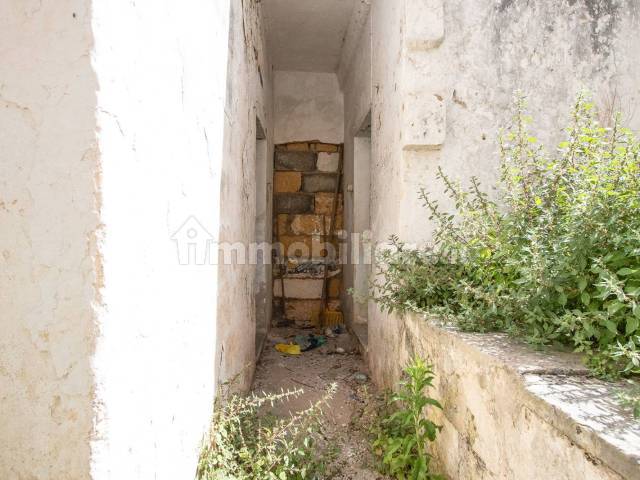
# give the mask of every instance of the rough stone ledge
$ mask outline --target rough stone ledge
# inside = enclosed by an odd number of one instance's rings
[[[501,333],[480,334],[463,332],[454,326],[415,313],[407,316],[411,323],[425,323],[430,332],[448,337],[449,342],[457,345],[468,353],[509,371],[521,381],[523,389],[527,392],[526,404],[538,417],[585,451],[585,455],[593,455],[593,462],[601,462],[627,479],[640,479],[640,421],[635,420],[630,412],[617,402],[616,394],[624,385],[620,382],[608,382],[592,377],[578,354],[551,350],[537,351],[522,341]],[[411,328],[415,332],[426,332],[422,328],[415,330]]]

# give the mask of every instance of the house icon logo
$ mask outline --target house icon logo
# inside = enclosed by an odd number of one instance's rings
[[[170,238],[176,243],[179,265],[186,265],[193,264],[198,265],[203,265],[207,264],[210,246],[214,239],[213,235],[193,216],[189,216]]]

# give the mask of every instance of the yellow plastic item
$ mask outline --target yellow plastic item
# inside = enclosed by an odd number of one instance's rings
[[[323,327],[330,327],[339,325],[344,324],[343,314],[340,311],[326,310],[322,313],[323,319]],[[318,312],[314,312],[312,315],[312,324],[320,327],[320,316]]]
[[[292,344],[284,344],[280,343],[275,346],[276,350],[282,353],[283,353],[291,355],[299,355],[301,354],[300,345],[291,343]]]

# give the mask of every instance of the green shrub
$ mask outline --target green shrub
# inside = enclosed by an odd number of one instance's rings
[[[428,451],[428,444],[434,441],[441,428],[425,416],[428,405],[441,409],[441,405],[435,400],[425,395],[424,390],[432,387],[433,375],[432,367],[417,357],[405,370],[405,379],[401,382],[399,391],[391,396],[388,405],[391,413],[381,420],[375,431],[376,437],[372,444],[374,452],[379,458],[381,472],[400,480],[408,479],[419,480],[437,480],[444,477],[430,473],[431,456]]]
[[[323,398],[309,407],[286,418],[278,418],[263,411],[264,407],[282,403],[302,394],[302,390],[285,391],[279,394],[243,395],[226,393],[218,395],[215,407],[209,435],[202,447],[197,474],[198,480],[290,480],[323,478],[328,459],[328,449],[318,443],[322,430],[322,407],[335,392],[336,386],[332,385]]]
[[[419,250],[406,248],[396,237],[391,239],[396,248],[383,251],[380,257],[380,281],[374,285],[374,298],[389,310],[412,310],[455,320],[463,329],[475,331],[500,330],[523,336],[532,344],[564,343],[587,355],[589,364],[598,374],[610,376],[640,374],[640,143],[629,129],[623,128],[617,116],[611,129],[599,126],[593,106],[582,93],[576,101],[565,139],[553,153],[546,152],[529,130],[531,119],[526,113],[523,97],[518,95],[512,127],[500,135],[501,197],[499,202],[490,201],[474,177],[468,188],[462,188],[439,170],[438,176],[456,207],[456,214],[445,213],[425,190],[420,195],[437,226],[433,247]]]

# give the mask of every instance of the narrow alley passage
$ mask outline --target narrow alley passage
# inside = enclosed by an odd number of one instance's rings
[[[398,480],[640,480],[640,60],[640,0],[198,0],[194,1],[0,0],[0,480],[384,480],[378,469]]]
[[[326,439],[333,448],[335,454],[325,478],[348,480],[376,480],[385,478],[375,471],[368,441],[372,400],[374,392],[363,359],[358,352],[357,344],[348,332],[327,338],[327,343],[317,348],[303,352],[299,355],[285,355],[275,350],[275,344],[292,342],[297,335],[309,334],[312,330],[299,328],[281,327],[271,329],[256,370],[253,386],[254,393],[274,393],[286,390],[302,389],[304,393],[298,397],[275,407],[272,413],[279,416],[286,416],[304,409],[321,398],[332,383],[337,384],[337,390],[324,410],[325,414]]]

